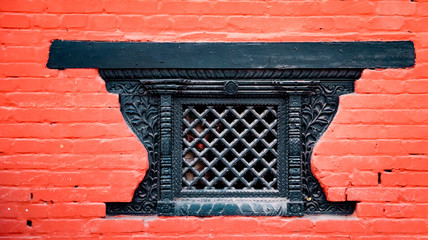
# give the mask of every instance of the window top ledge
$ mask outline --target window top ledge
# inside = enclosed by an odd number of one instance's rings
[[[51,45],[47,67],[53,69],[80,68],[115,69],[150,69],[154,68],[171,69],[324,69],[328,68],[345,69],[402,68],[410,67],[415,64],[415,49],[412,41],[373,41],[351,42],[192,42],[176,43],[168,42],[162,43],[156,42],[112,42],[90,41],[70,41],[54,40]]]

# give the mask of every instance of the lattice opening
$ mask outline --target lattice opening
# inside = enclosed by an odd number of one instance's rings
[[[183,105],[182,126],[182,143],[183,149],[182,162],[182,190],[276,190],[278,186],[278,175],[277,166],[278,157],[277,148],[278,136],[277,125],[278,121],[277,117],[278,105],[259,105],[255,106],[235,105],[204,105]]]

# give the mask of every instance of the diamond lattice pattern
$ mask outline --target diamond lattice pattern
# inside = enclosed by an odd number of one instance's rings
[[[183,190],[193,190],[197,189],[210,190],[271,190],[278,188],[277,167],[278,155],[277,151],[278,139],[277,124],[278,126],[277,105],[258,105],[254,106],[242,105],[186,105],[183,106],[182,131],[183,152],[182,185]]]

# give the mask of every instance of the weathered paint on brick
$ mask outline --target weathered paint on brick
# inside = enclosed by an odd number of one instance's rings
[[[13,0],[0,2],[0,189],[0,239],[106,239],[246,239],[351,239],[362,240],[385,239],[425,239],[428,234],[428,151],[428,3],[424,1],[385,0],[333,1],[230,1],[204,0],[200,1],[110,0]],[[72,40],[134,41],[261,41],[276,42],[299,41],[358,41],[413,40],[416,50],[416,65],[409,69],[365,70],[361,79],[356,82],[356,93],[341,97],[339,111],[334,121],[315,149],[312,166],[330,201],[359,200],[354,216],[338,218],[331,216],[295,218],[267,217],[215,217],[207,218],[185,217],[147,217],[105,218],[105,201],[129,201],[147,166],[147,155],[138,140],[127,127],[120,114],[117,95],[107,94],[103,82],[95,70],[82,69],[59,71],[46,68],[50,43],[53,39]]]

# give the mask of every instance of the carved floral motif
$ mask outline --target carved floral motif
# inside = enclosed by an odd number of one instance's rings
[[[149,96],[133,95],[121,95],[120,97],[121,111],[126,122],[137,136],[147,150],[149,162],[149,167],[143,180],[135,191],[133,199],[131,203],[107,203],[107,213],[111,215],[125,214],[142,215],[152,215],[156,214],[157,202],[159,198],[159,119],[159,115],[158,106],[150,102]],[[131,87],[131,85],[126,85]]]

